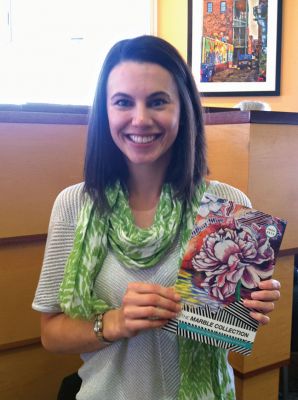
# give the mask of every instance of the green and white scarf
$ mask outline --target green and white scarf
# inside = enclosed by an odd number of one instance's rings
[[[195,192],[190,206],[183,210],[182,203],[174,197],[171,186],[167,183],[163,187],[153,225],[147,229],[141,229],[135,226],[128,202],[128,196],[123,191],[119,182],[112,188],[108,188],[106,192],[109,205],[112,211],[104,216],[100,215],[90,198],[87,195],[78,220],[73,247],[68,259],[59,292],[60,306],[64,313],[74,318],[90,319],[97,313],[102,313],[112,308],[102,300],[95,297],[93,291],[95,281],[110,247],[120,262],[128,268],[139,269],[154,267],[168,251],[178,234],[181,234],[181,250],[177,266],[178,271],[186,245],[191,233],[195,217],[202,196],[206,188],[205,182]],[[180,384],[178,400],[195,399],[233,400],[234,396],[227,368],[226,357],[226,351],[179,337]]]

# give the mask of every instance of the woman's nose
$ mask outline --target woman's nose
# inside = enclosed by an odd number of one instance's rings
[[[150,111],[145,105],[136,105],[134,111],[132,119],[132,125],[135,126],[144,126],[149,125],[151,124],[151,120]]]

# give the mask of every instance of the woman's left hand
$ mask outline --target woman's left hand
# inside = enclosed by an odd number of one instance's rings
[[[259,322],[264,325],[269,323],[270,319],[267,314],[274,310],[274,302],[280,298],[280,292],[279,290],[281,286],[279,281],[272,279],[268,280],[262,281],[259,284],[259,291],[252,292],[251,296],[251,300],[247,299],[244,300],[244,305],[249,308],[254,309],[250,313],[251,317],[252,317]]]

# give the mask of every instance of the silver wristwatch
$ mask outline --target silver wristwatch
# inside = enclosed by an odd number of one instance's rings
[[[95,317],[93,329],[95,334],[99,341],[105,344],[111,344],[112,342],[105,339],[103,335],[103,319],[104,313],[99,313],[98,315],[97,313]]]

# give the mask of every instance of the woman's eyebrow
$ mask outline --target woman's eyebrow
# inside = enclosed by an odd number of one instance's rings
[[[165,97],[170,100],[171,96],[166,92],[162,91],[157,91],[159,92],[155,92],[149,95],[148,98],[151,99],[149,98],[161,96]]]
[[[118,92],[114,93],[111,97],[111,99],[112,99],[116,97],[123,97],[130,98],[132,97],[128,94],[123,92]]]

